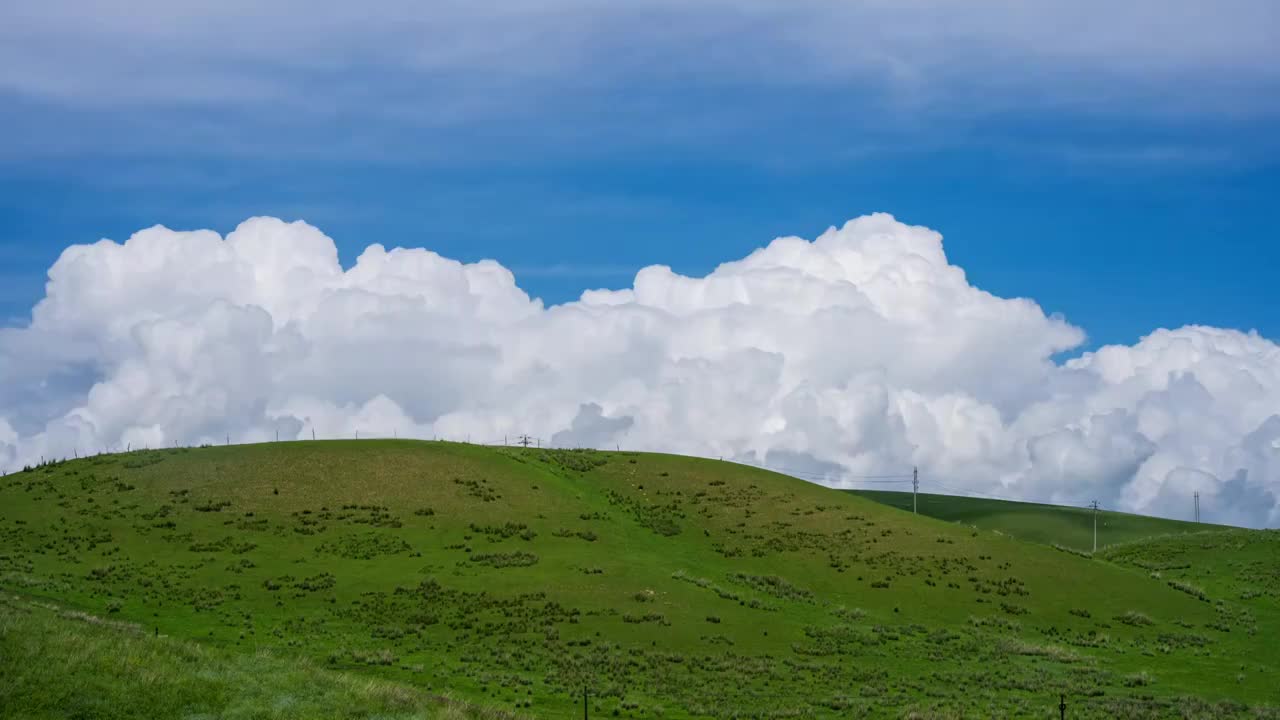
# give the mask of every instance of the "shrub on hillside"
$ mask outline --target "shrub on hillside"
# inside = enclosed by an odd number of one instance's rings
[[[468,559],[472,562],[497,568],[531,566],[539,562],[536,554],[520,551],[510,553],[481,553],[473,555]]]

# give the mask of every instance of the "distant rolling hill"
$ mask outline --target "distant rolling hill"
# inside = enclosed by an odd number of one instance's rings
[[[0,717],[143,717],[180,712],[189,717],[304,717],[327,702],[342,717],[581,717],[584,690],[590,716],[635,718],[952,717],[1055,717],[1060,695],[1067,695],[1071,718],[1206,717],[1275,718],[1280,664],[1280,534],[1237,530],[1185,536],[1194,540],[1120,546],[1113,557],[1089,559],[982,529],[908,514],[858,496],[742,465],[670,455],[498,448],[422,441],[368,440],[288,443],[132,452],[60,463],[0,477]],[[241,683],[284,666],[301,668],[298,673]]]
[[[969,525],[986,530],[995,530],[1023,540],[1051,545],[1056,544],[1087,552],[1093,550],[1094,514],[1092,509],[994,499],[919,493],[917,513],[933,518]],[[1099,548],[1120,543],[1126,543],[1167,534],[1178,534],[1230,529],[1226,526],[1167,519],[1101,510],[1097,514],[1097,542]],[[846,492],[910,512],[913,505],[912,492],[868,490],[857,489]]]

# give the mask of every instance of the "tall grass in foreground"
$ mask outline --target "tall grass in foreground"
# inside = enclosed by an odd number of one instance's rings
[[[486,710],[399,684],[325,670],[302,660],[288,660],[263,652],[233,654],[166,637],[154,637],[134,626],[0,595],[0,718],[71,718],[118,719],[191,718],[307,720],[314,718],[377,718],[381,720],[486,720],[512,717],[506,712]]]

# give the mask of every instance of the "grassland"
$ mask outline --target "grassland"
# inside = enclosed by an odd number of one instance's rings
[[[1094,514],[1091,508],[1053,505],[980,498],[919,493],[916,511],[925,516],[1000,532],[1027,541],[1067,547],[1086,552],[1093,550]],[[1102,510],[1097,513],[1098,548],[1165,535],[1230,529],[1225,526],[1160,518]],[[909,511],[913,509],[911,492],[867,490],[858,489],[847,492],[893,507]]]
[[[100,720],[199,717],[238,719],[310,720],[323,717],[377,717],[386,720],[503,720],[511,714],[479,708],[407,685],[327,670],[305,659],[281,657],[268,652],[232,652],[188,641],[148,634],[139,625],[66,610],[49,603],[0,595],[0,699],[0,715],[31,720],[74,717]]]
[[[60,463],[0,478],[0,587],[18,607],[50,605],[140,627],[130,653],[177,665],[147,643],[198,643],[217,677],[226,672],[267,673],[251,664],[261,657],[314,672],[244,696],[267,717],[287,688],[319,687],[363,677],[392,693],[450,694],[475,712],[509,712],[532,717],[579,717],[584,687],[593,716],[644,718],[921,717],[1054,717],[1059,693],[1067,694],[1071,717],[1277,717],[1280,618],[1280,533],[1231,530],[1113,548],[1092,559],[949,522],[905,514],[866,499],[741,465],[654,454],[522,450],[415,441],[335,441],[135,452]],[[57,709],[86,690],[58,691],[56,677],[27,674],[24,685],[0,684],[0,709],[30,694],[47,697],[43,718],[85,716]],[[22,623],[5,618],[0,646],[7,667],[39,664],[40,652],[64,652],[33,644]],[[436,711],[424,706],[389,707],[334,689],[335,716],[370,718]],[[145,683],[102,701],[124,718],[152,692],[180,692]],[[71,666],[89,684],[114,681],[108,667]],[[84,633],[104,632],[101,624],[81,623]]]

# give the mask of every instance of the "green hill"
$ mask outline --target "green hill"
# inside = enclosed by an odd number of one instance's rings
[[[1186,536],[1219,552],[1142,544],[1110,560],[1085,558],[987,531],[899,512],[869,500],[761,470],[708,460],[652,454],[524,450],[416,441],[361,441],[277,444],[138,452],[60,463],[0,478],[0,588],[20,603],[41,603],[143,627],[135,643],[195,640],[218,663],[264,654],[321,668],[297,692],[304,699],[323,691],[303,687],[365,677],[429,697],[446,692],[477,707],[538,717],[580,717],[583,688],[593,717],[1050,717],[1066,693],[1072,717],[1280,717],[1275,706],[1280,652],[1270,640],[1280,629],[1277,533],[1241,531]],[[148,694],[170,692],[159,681],[113,700],[111,717],[150,717]],[[31,640],[24,623],[5,622],[0,651],[12,658]],[[0,715],[40,683],[28,676],[26,686],[0,680]],[[388,714],[360,698],[346,702],[346,717],[381,717]],[[260,693],[264,718],[281,702],[277,687]],[[232,716],[196,698],[186,714]],[[138,672],[165,658],[138,651]],[[1176,579],[1197,571],[1211,574],[1213,583]],[[1253,566],[1232,566],[1234,543]],[[72,717],[52,700],[44,717]],[[54,697],[64,679],[44,677]]]
[[[511,714],[477,708],[403,684],[328,670],[304,659],[279,657],[266,652],[237,652],[203,646],[193,642],[151,635],[138,625],[60,609],[50,603],[0,595],[0,700],[0,716],[20,718],[177,718],[197,716],[230,719],[271,717],[275,720],[310,720],[321,717],[375,717],[385,720],[503,720]]]
[[[1094,514],[1093,509],[1013,501],[921,493],[916,500],[918,514],[938,519],[1001,532],[1023,540],[1067,547],[1086,552],[1093,550]],[[1099,548],[1169,534],[1178,534],[1230,529],[1226,526],[1167,519],[1102,510],[1097,513],[1097,540]],[[847,492],[890,506],[909,511],[913,508],[912,492],[867,490],[858,489]]]

